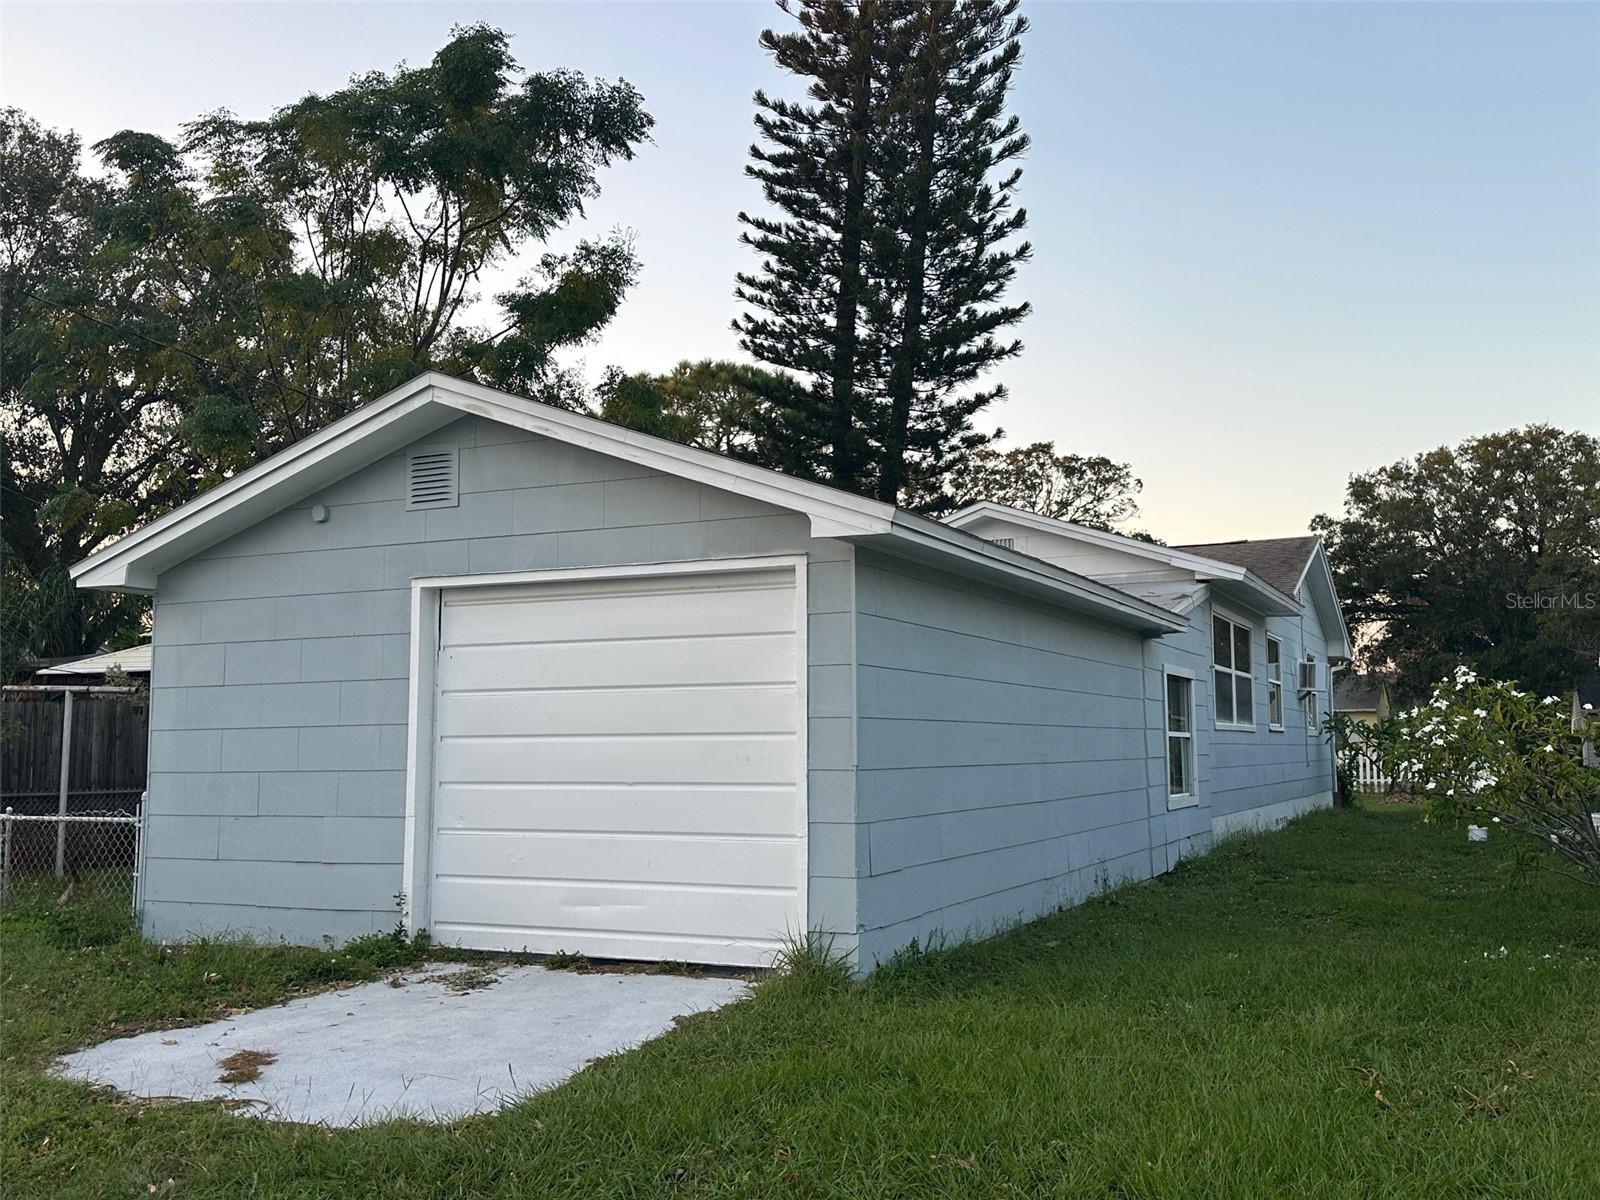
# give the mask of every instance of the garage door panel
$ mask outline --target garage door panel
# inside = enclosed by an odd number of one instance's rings
[[[560,600],[541,600],[536,607],[537,620],[530,620],[527,600],[515,598],[447,603],[441,619],[441,644],[447,647],[470,644],[512,644],[562,642],[570,640],[569,631],[580,629],[584,641],[633,640],[641,636],[639,613],[640,596],[592,594]],[[762,588],[737,588],[647,595],[651,610],[648,637],[704,637],[711,631],[718,635],[794,633],[795,619],[791,605],[753,603],[752,589],[779,597],[792,596],[792,589]]]
[[[714,830],[729,836],[779,836],[797,833],[798,815],[792,788],[724,786],[720,787],[655,785],[585,786],[542,783],[503,785],[448,784],[437,789],[435,819],[441,832],[451,829],[534,829],[555,832],[606,832],[648,830],[664,833],[693,833]]]
[[[497,646],[462,646],[441,651],[438,672],[439,687],[446,693],[468,690],[499,690],[520,688],[649,687],[691,685],[793,683],[796,677],[793,635],[771,634],[708,639],[703,638],[593,643],[579,642]]]
[[[612,734],[714,734],[735,731],[794,734],[797,718],[793,687],[761,686],[732,688],[707,687],[532,691],[484,691],[454,694],[441,709],[436,724],[440,736],[537,734],[576,735],[597,732]]]
[[[431,928],[441,940],[483,949],[578,950],[591,954],[749,964],[767,963],[783,935],[799,927],[805,832],[801,812],[798,604],[792,569],[555,583],[469,591],[447,597],[442,610],[433,713],[433,832],[429,859]]]
[[[435,845],[433,868],[439,876],[533,880],[575,879],[624,883],[667,884],[713,883],[718,886],[770,887],[774,879],[794,879],[797,870],[799,847],[795,838],[756,840],[618,833],[598,835],[501,831],[461,832],[442,829]]]
[[[517,783],[531,778],[549,782],[608,783],[734,783],[775,784],[794,779],[798,746],[793,735],[733,735],[652,737],[623,735],[584,737],[441,737],[436,753],[440,781]]]
[[[571,936],[556,948],[590,951],[584,934],[611,931],[636,934],[702,937],[715,930],[718,940],[775,942],[794,929],[794,893],[781,891],[731,890],[559,880],[527,880],[437,878],[433,899],[434,926],[448,928],[451,924],[498,925],[507,932],[539,929],[564,931]],[[538,914],[538,923],[523,924],[517,914]],[[518,949],[512,938],[506,948]]]
[[[722,939],[700,935],[639,934],[610,930],[586,930],[576,933],[570,930],[515,928],[454,923],[435,928],[442,940],[466,949],[527,951],[535,954],[569,951],[580,942],[591,957],[626,959],[665,959],[697,963],[741,966],[769,962],[783,944],[779,938]]]

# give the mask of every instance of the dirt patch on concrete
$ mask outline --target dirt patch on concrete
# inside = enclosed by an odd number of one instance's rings
[[[276,1062],[278,1056],[273,1052],[250,1049],[244,1049],[231,1054],[220,1060],[217,1065],[223,1069],[223,1073],[218,1077],[218,1082],[231,1085],[253,1082],[259,1079],[262,1069]]]

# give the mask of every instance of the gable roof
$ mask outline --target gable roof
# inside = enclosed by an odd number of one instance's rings
[[[163,571],[468,414],[481,417],[806,515],[813,536],[842,538],[911,560],[922,562],[1152,635],[1179,630],[1181,623],[1159,606],[1097,581],[880,502],[434,372],[427,372],[219,485],[80,562],[70,572],[79,587],[152,593]]]
[[[1320,539],[1313,534],[1293,537],[1243,540],[1179,546],[1179,550],[1241,566],[1254,573],[1285,594],[1295,595]]]
[[[1341,671],[1335,675],[1333,686],[1333,707],[1339,711],[1378,711],[1383,694],[1387,688],[1387,682],[1382,676],[1372,673]]]
[[[128,648],[84,657],[40,669],[34,673],[39,676],[64,677],[102,675],[114,669],[129,674],[150,674],[152,661],[152,645],[150,641],[145,641]]]
[[[1192,573],[1196,579],[1225,585],[1224,590],[1262,612],[1280,615],[1297,614],[1301,609],[1291,590],[1283,591],[1242,565],[1194,554],[1187,548],[1156,544],[989,501],[980,501],[944,518],[946,524],[962,529],[985,518],[1004,521],[1028,529],[1105,548]],[[1127,592],[1137,585],[1110,576],[1107,581]]]
[[[1178,546],[1155,544],[984,500],[969,506],[944,519],[960,529],[987,518],[1113,550],[1190,572],[1225,600],[1237,600],[1267,615],[1294,615],[1303,612],[1303,602],[1312,605],[1326,636],[1329,658],[1350,659],[1350,638],[1321,538],[1316,535]],[[1136,585],[1109,574],[1104,581],[1130,593]],[[1189,606],[1180,604],[1166,606],[1178,613],[1186,612]]]

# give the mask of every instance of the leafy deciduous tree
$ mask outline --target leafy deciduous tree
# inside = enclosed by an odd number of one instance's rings
[[[1058,454],[1053,442],[1040,442],[1001,451],[989,446],[972,453],[951,478],[952,492],[958,505],[988,500],[1106,531],[1138,515],[1137,493],[1142,489],[1142,481],[1133,476],[1130,466],[1102,456]]]
[[[1361,652],[1372,666],[1393,668],[1399,695],[1414,700],[1460,664],[1487,677],[1515,682],[1541,695],[1566,689],[1600,654],[1600,439],[1536,424],[1443,447],[1350,479],[1343,517],[1318,516],[1312,529],[1323,534],[1351,624],[1368,625]]]
[[[804,387],[788,375],[730,361],[681,362],[667,375],[609,373],[598,390],[600,417],[684,444],[784,470],[782,432],[789,412],[803,400]]]
[[[189,125],[183,144],[127,130],[94,147],[111,174],[94,180],[79,172],[77,139],[45,130],[14,109],[0,114],[0,351],[3,355],[6,645],[38,656],[82,652],[132,631],[137,603],[74,593],[64,570],[96,547],[432,366],[571,405],[581,402],[553,355],[591,337],[611,319],[637,271],[631,243],[622,233],[541,257],[533,274],[497,297],[502,318],[490,329],[463,320],[485,270],[548,237],[595,195],[599,170],[631,155],[652,124],[630,84],[590,81],[568,70],[521,75],[499,30],[480,25],[459,29],[427,66],[366,74],[330,96],[308,96],[257,122],[218,112]]]

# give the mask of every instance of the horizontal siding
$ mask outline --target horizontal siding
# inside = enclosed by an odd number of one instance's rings
[[[874,555],[858,560],[858,815],[868,843],[860,889],[862,961],[880,961],[914,938],[922,942],[980,934],[1080,897],[1110,879],[1150,874],[1143,651],[1141,638],[892,559]]]
[[[1256,730],[1217,729],[1211,710],[1210,600],[1193,609],[1186,630],[1148,641],[886,558],[874,557],[859,565],[859,813],[868,849],[860,889],[863,959],[880,960],[914,939],[923,943],[980,934],[1086,896],[1101,886],[1165,871],[1212,842],[1213,832],[1304,810],[1329,792],[1330,752],[1319,736],[1307,737],[1292,668],[1308,647],[1325,662],[1325,645],[1314,616],[1255,618],[1253,635],[1258,723]],[[1166,669],[1195,676],[1197,803],[1168,809],[1163,689]],[[1268,630],[1282,642],[1286,681],[1284,729],[1267,729],[1265,639]]]
[[[813,773],[811,870],[824,880],[812,914],[853,946],[856,837],[851,767],[853,551],[844,544],[812,540],[804,517],[481,419],[464,417],[424,442],[460,446],[460,506],[409,512],[404,505],[404,452],[383,459],[162,574],[155,603],[146,925],[163,938],[226,930],[311,942],[392,927],[401,883],[411,579],[421,576],[809,552],[809,686],[820,719],[810,723],[814,762],[835,768]],[[327,521],[311,521],[311,506],[328,506]]]

